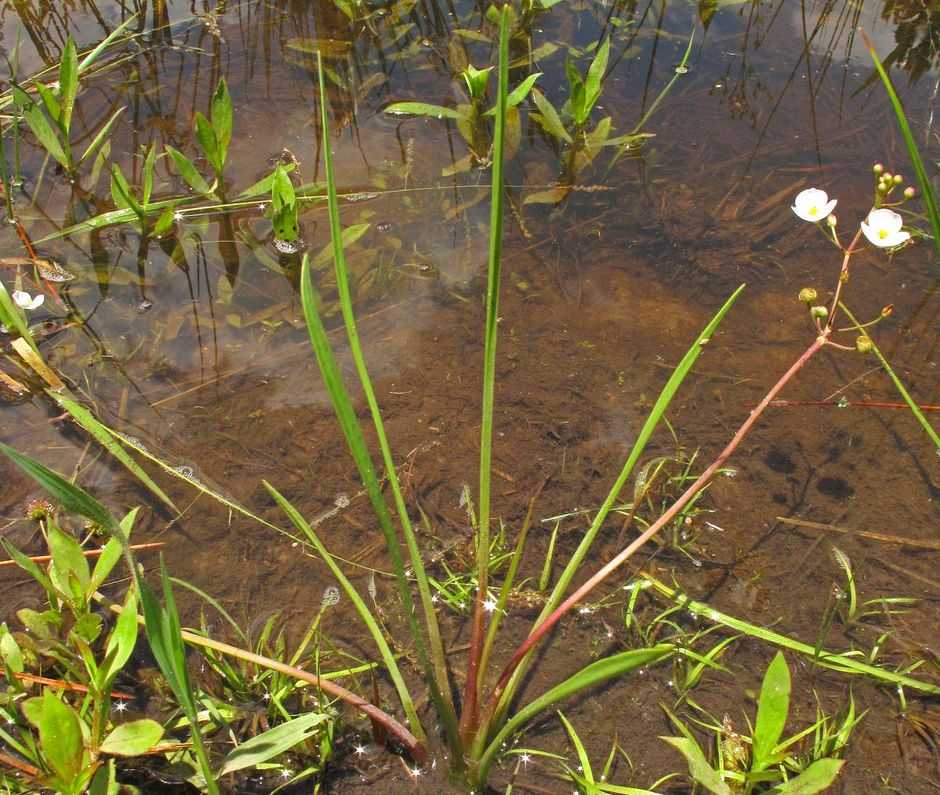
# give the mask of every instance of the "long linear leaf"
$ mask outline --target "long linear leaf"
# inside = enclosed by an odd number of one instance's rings
[[[587,666],[574,675],[542,694],[512,716],[488,744],[479,761],[479,780],[485,781],[487,771],[512,735],[544,710],[564,699],[599,684],[637,669],[657,663],[674,653],[675,647],[670,644],[659,644],[648,648],[629,650],[597,661]]]
[[[895,91],[892,83],[867,35],[863,32],[864,37],[877,72],[885,89],[893,108],[913,166],[923,202],[931,225],[934,247],[940,254],[940,213],[933,184],[928,175],[912,133],[902,104]]]
[[[178,514],[178,509],[170,497],[162,490],[113,437],[99,420],[89,411],[70,397],[58,393],[48,388],[46,393],[55,400],[75,421],[98,441],[115,458],[124,466],[156,496],[166,505]]]
[[[330,720],[329,714],[312,712],[292,719],[254,736],[239,745],[228,754],[218,773],[220,777],[236,771],[258,766],[284,753],[314,735],[321,724]]]
[[[462,113],[456,109],[443,106],[419,102],[413,102],[408,101],[394,103],[388,106],[383,110],[387,113],[407,115],[427,116],[440,119],[447,118],[458,120],[464,119],[466,114]]]

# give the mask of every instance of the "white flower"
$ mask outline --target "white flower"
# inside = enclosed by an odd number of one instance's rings
[[[17,290],[12,293],[12,298],[18,306],[25,310],[34,310],[38,308],[43,304],[45,295],[39,294],[32,298],[27,292]]]
[[[811,222],[819,222],[825,219],[832,211],[838,202],[834,199],[830,200],[826,192],[815,188],[810,188],[800,192],[797,196],[792,207],[793,212],[802,219]]]
[[[867,239],[875,246],[885,248],[894,247],[902,244],[910,238],[910,233],[902,231],[903,219],[899,214],[886,208],[872,210],[865,221],[861,222],[861,229]]]

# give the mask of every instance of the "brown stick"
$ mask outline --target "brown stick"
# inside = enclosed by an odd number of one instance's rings
[[[57,689],[85,693],[89,692],[88,687],[80,684],[72,683],[60,679],[56,679],[25,673],[18,673],[14,675],[18,680],[31,683],[40,684]],[[120,700],[132,700],[136,697],[132,694],[125,693],[118,691],[111,691],[111,697]],[[0,671],[0,677],[4,673]]]
[[[130,550],[141,550],[164,547],[166,542],[152,542],[141,544],[131,545]],[[52,559],[50,555],[39,555],[37,556],[29,556],[29,560],[39,563],[48,562]],[[103,547],[98,549],[83,550],[84,557],[99,557],[103,550]],[[7,559],[0,562],[0,567],[6,567],[18,565],[16,561]]]
[[[201,636],[187,630],[181,630],[181,637],[188,643],[217,651],[306,682],[343,701],[364,714],[372,721],[382,726],[399,741],[417,763],[422,766],[427,762],[428,754],[427,750],[408,729],[387,713],[354,693],[331,681],[295,667],[225,643]],[[114,612],[119,614],[124,610],[121,606],[111,602],[100,593],[95,593],[95,599],[106,604]],[[140,625],[145,625],[143,618],[138,615],[137,620]]]
[[[792,526],[833,532],[866,538],[877,541],[918,548],[940,551],[940,542],[934,541],[905,538],[893,535],[861,530],[854,530],[827,523],[821,523],[805,520],[777,516],[776,521]]]

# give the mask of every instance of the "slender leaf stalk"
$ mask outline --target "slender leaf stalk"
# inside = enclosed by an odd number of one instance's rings
[[[492,437],[495,388],[495,365],[499,316],[503,214],[503,175],[508,82],[509,4],[502,6],[500,17],[498,79],[491,184],[491,203],[484,345],[482,412],[480,444],[479,491],[479,523],[476,541],[477,591],[473,617],[461,722],[461,731],[465,744],[469,744],[479,720],[479,694],[485,672],[480,663],[483,653],[485,618],[484,604],[487,596],[490,542]]]
[[[927,419],[922,410],[914,400],[872,338],[848,308],[840,301],[839,306],[862,336],[870,342],[872,351],[891,379],[897,390],[919,423],[935,445],[940,451],[940,437]]]
[[[448,736],[452,749],[457,759],[460,750],[457,728],[456,711],[450,695],[445,655],[429,584],[415,534],[402,494],[381,414],[362,351],[356,323],[342,241],[338,202],[329,135],[329,121],[327,111],[327,96],[322,64],[318,53],[321,117],[329,215],[338,293],[351,351],[362,388],[366,398],[381,451],[383,462],[419,592],[430,649],[430,656],[416,624],[412,628],[419,655],[426,672],[432,696]]]
[[[545,620],[560,603],[571,582],[591,548],[597,535],[617,501],[621,492],[652,435],[665,413],[673,398],[707,344],[724,318],[745,288],[742,284],[728,299],[706,326],[686,353],[665,385],[639,433],[631,451],[621,471],[583,538],[559,577],[537,621],[536,626]],[[502,722],[510,701],[528,666],[528,661],[523,661],[507,687],[496,711],[491,717],[496,725]],[[482,730],[475,742],[475,749],[480,752],[486,739]]]
[[[902,104],[895,91],[891,80],[884,68],[876,52],[873,44],[863,30],[862,35],[868,48],[878,74],[887,93],[893,108],[913,166],[923,202],[930,222],[935,250],[940,254],[940,210],[933,185],[928,175],[912,133]]]
[[[700,491],[723,465],[744,439],[770,403],[784,387],[828,341],[828,334],[824,333],[819,335],[772,387],[756,408],[752,410],[729,442],[709,466],[660,518],[577,589],[544,620],[539,622],[526,640],[518,648],[500,676],[487,708],[487,715],[493,714],[511,677],[519,665],[540,640],[578,603],[628,560],[651,538],[672,520]]]

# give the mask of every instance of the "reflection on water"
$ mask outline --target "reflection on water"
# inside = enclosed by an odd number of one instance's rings
[[[550,470],[564,488],[546,495],[545,516],[593,504],[671,366],[734,285],[749,281],[748,297],[725,323],[671,418],[683,445],[712,451],[811,335],[793,299],[806,284],[825,290],[836,268],[831,251],[788,208],[798,190],[819,185],[840,198],[839,217],[850,226],[868,209],[871,162],[907,170],[906,155],[857,29],[863,27],[891,66],[917,135],[933,161],[938,10],[918,2],[562,3],[522,27],[513,41],[514,85],[536,70],[541,91],[561,108],[567,58],[583,73],[604,37],[612,40],[609,70],[595,120],[607,116],[618,135],[631,130],[672,76],[694,29],[690,66],[648,124],[655,137],[617,161],[602,151],[559,202],[544,200],[565,173],[563,150],[522,105],[515,158],[508,165],[506,282],[498,393],[501,509],[509,513]],[[463,526],[456,495],[473,472],[482,272],[485,265],[489,170],[468,161],[468,147],[455,120],[389,115],[382,110],[392,102],[414,100],[455,107],[463,100],[459,71],[467,62],[484,67],[495,57],[483,4],[401,0],[348,16],[328,2],[167,3],[86,2],[3,5],[1,54],[27,76],[56,63],[68,32],[88,48],[136,11],[126,38],[110,50],[79,93],[74,141],[81,149],[120,106],[110,152],[133,184],[141,184],[146,148],[172,146],[196,158],[193,113],[207,113],[218,78],[225,76],[235,105],[235,128],[221,193],[230,202],[280,162],[293,163],[295,184],[313,186],[299,218],[326,313],[335,327],[337,309],[324,206],[315,193],[321,177],[314,51],[325,57],[344,226],[368,225],[347,253],[369,359],[400,456],[408,453],[416,501],[448,533]],[[32,240],[76,276],[32,318],[50,323],[42,351],[107,422],[220,491],[267,511],[258,483],[265,477],[304,501],[309,514],[329,507],[336,493],[356,493],[309,350],[297,296],[299,257],[275,250],[266,195],[251,196],[226,212],[182,205],[169,233],[156,240],[123,225],[62,237],[56,232],[114,208],[107,174],[86,169],[69,185],[23,130],[6,132],[7,157],[21,166],[16,208]],[[792,559],[791,541],[756,533],[778,514],[799,512],[871,529],[934,526],[936,462],[905,414],[826,410],[776,414],[739,458],[743,475],[713,492],[733,536],[707,542],[701,557],[723,563],[700,576],[703,589],[748,582],[749,605],[774,622],[773,605],[790,600],[779,562]],[[866,316],[893,302],[896,313],[881,328],[885,352],[922,403],[938,402],[936,267],[925,244],[891,262],[863,256],[850,301]],[[281,604],[309,578],[266,540],[199,499],[174,527],[182,546],[168,553],[178,575],[214,585],[220,558],[240,583],[221,585],[227,596]],[[120,504],[138,504],[143,498],[37,395],[0,404],[1,440],[34,454]],[[794,386],[795,397],[819,401],[841,390],[860,400],[892,393],[859,359],[829,356]],[[180,196],[187,189],[167,157],[159,158],[153,195]],[[24,485],[1,463],[0,512],[12,518]],[[369,525],[352,517],[336,529],[337,544],[355,547]],[[887,577],[862,547],[855,551],[875,593]],[[23,253],[14,229],[3,225],[4,254]],[[149,529],[164,529],[170,517],[156,515]],[[11,285],[16,269],[0,267],[0,278]],[[930,569],[924,560],[903,560],[910,569]],[[872,471],[893,483],[887,496]]]

